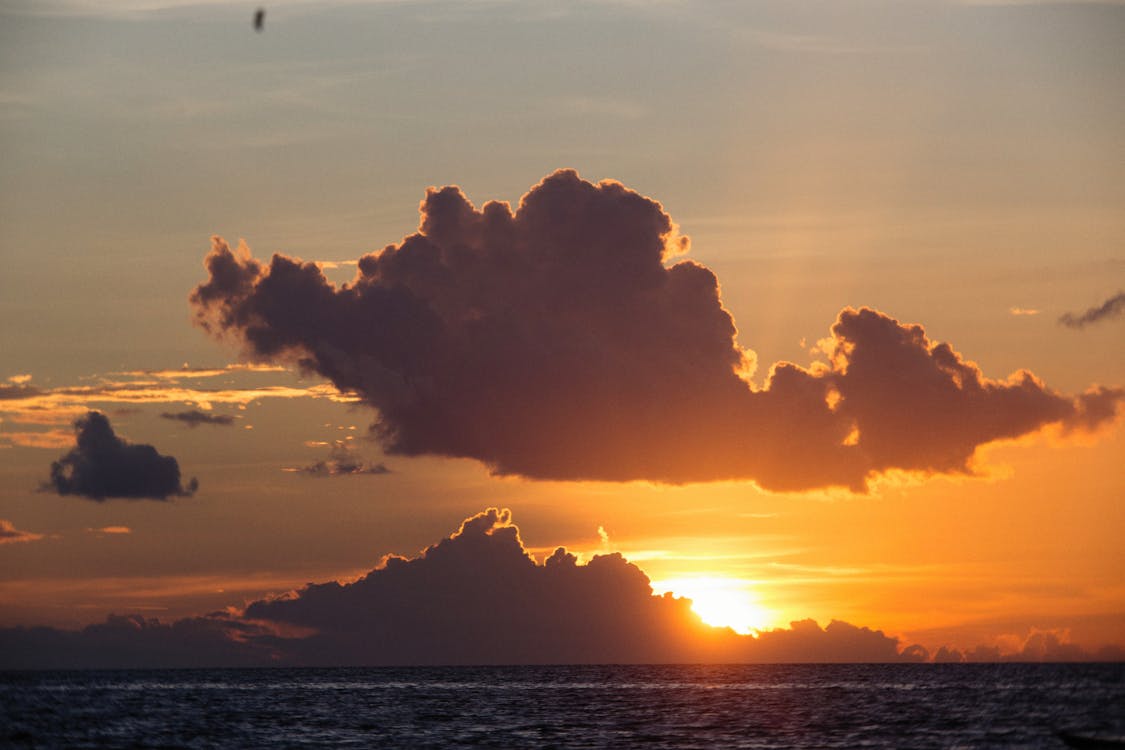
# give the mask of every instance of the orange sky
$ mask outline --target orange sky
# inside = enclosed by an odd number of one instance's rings
[[[49,11],[19,3],[0,8],[0,146],[5,156],[0,205],[0,624],[75,628],[134,611],[168,620],[244,604],[312,582],[356,579],[390,553],[413,557],[486,507],[511,508],[527,548],[541,560],[561,544],[584,560],[616,551],[645,571],[658,592],[722,589],[768,629],[808,618],[874,628],[924,647],[998,645],[1010,653],[1037,631],[1089,648],[1125,643],[1124,440],[1116,389],[1125,385],[1120,293],[1125,287],[1124,105],[1117,93],[1125,9],[1118,4],[952,3],[834,6],[594,3],[554,13],[489,5],[471,17],[445,4],[280,3],[260,36],[233,9],[193,2],[85,4],[60,0]],[[149,445],[181,472],[159,500],[66,494],[51,470],[76,448],[75,419],[104,412],[120,446]],[[213,234],[231,242],[231,266],[203,268]],[[1059,321],[1106,303],[1106,312],[1081,329]],[[300,270],[268,266],[273,253],[318,263]],[[380,416],[391,429],[379,440],[369,429]]]

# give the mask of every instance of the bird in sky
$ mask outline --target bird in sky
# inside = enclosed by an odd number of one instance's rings
[[[264,26],[265,9],[259,7],[254,14],[253,24],[255,31],[260,32],[263,30]]]

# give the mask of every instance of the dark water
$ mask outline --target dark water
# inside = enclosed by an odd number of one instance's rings
[[[0,673],[0,745],[7,747],[362,747],[417,748],[486,747],[525,748],[779,748],[802,747],[845,748],[1065,747],[1055,734],[1060,728],[1113,734],[1125,726],[1125,664],[1005,665],[829,665],[529,667],[364,669],[155,670]]]

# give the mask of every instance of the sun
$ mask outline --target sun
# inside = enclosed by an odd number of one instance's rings
[[[676,596],[692,599],[692,608],[706,624],[717,627],[727,627],[742,635],[749,635],[772,627],[776,613],[759,605],[750,583],[741,579],[712,576],[698,576],[663,580],[652,584],[657,593],[671,592]]]

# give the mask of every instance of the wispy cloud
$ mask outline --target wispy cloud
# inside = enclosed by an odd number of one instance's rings
[[[127,535],[132,534],[132,529],[126,526],[104,526],[106,527],[94,528],[89,528],[85,529],[86,532],[101,535]]]
[[[191,428],[203,425],[230,426],[234,423],[234,417],[230,415],[211,414],[200,410],[189,410],[178,412],[163,412],[160,416],[164,419],[181,422]]]
[[[1095,307],[1088,308],[1085,312],[1080,314],[1067,312],[1061,316],[1057,322],[1070,328],[1081,329],[1094,324],[1114,319],[1125,314],[1125,292],[1120,292]]]
[[[302,474],[307,476],[320,478],[325,477],[371,475],[389,474],[391,470],[381,463],[366,463],[357,455],[355,451],[346,441],[338,440],[331,443],[330,458],[326,460],[319,460],[309,465],[302,467],[291,467],[283,469],[283,471]],[[320,441],[308,441],[305,445],[327,445]]]
[[[17,529],[11,521],[4,519],[0,519],[0,545],[6,544],[31,542],[43,539],[44,535]]]
[[[292,382],[293,377],[286,368],[276,365],[236,365],[219,368],[187,368],[171,370],[137,370],[113,373],[98,377],[95,385],[74,385],[48,388],[35,386],[25,379],[10,385],[0,385],[0,420],[6,424],[0,431],[0,446],[59,448],[69,443],[69,430],[62,428],[89,411],[123,406],[135,408],[151,405],[191,405],[194,409],[162,412],[163,418],[194,425],[203,424],[226,425],[234,421],[232,416],[210,414],[215,405],[243,408],[253,402],[270,399],[324,399],[345,403],[356,402],[358,398],[342,393],[328,383],[234,385],[240,380],[251,382],[262,377],[280,376]],[[207,387],[199,381],[226,378],[225,387]],[[50,429],[36,431],[9,429],[6,425],[38,426]]]

